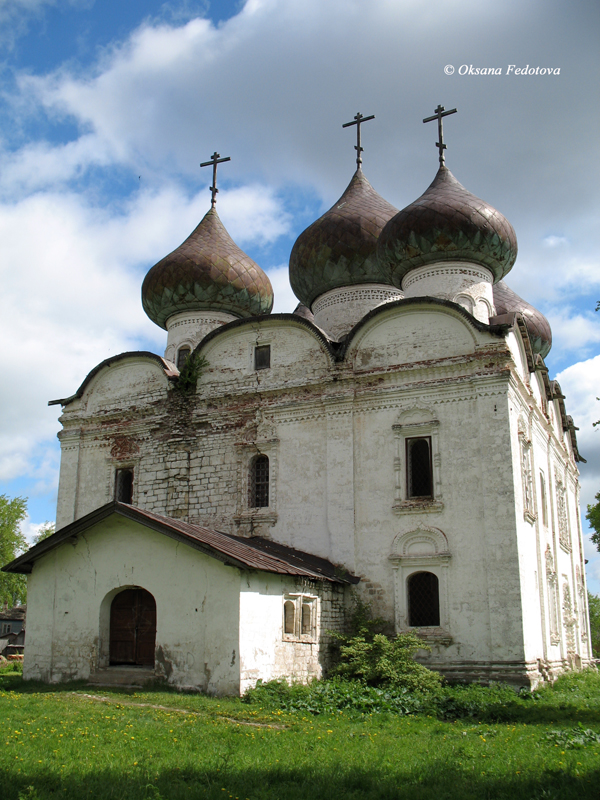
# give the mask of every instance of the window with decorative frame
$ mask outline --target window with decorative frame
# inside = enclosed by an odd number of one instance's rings
[[[318,619],[318,597],[301,593],[287,593],[283,599],[283,639],[289,641],[315,643],[317,639]]]
[[[544,474],[540,469],[540,482],[541,502],[542,522],[545,528],[548,526],[548,515],[547,498],[546,483]]]
[[[559,626],[558,619],[558,580],[554,566],[554,561],[551,550],[548,544],[545,551],[546,571],[546,578],[548,590],[549,623],[551,644],[556,645],[560,642]]]
[[[567,509],[566,494],[566,490],[564,484],[560,480],[556,482],[556,496],[557,518],[559,541],[562,548],[568,551],[571,551],[571,541]]]
[[[396,442],[396,455],[394,460],[395,484],[394,512],[399,514],[437,512],[443,509],[441,474],[441,458],[439,450],[439,420],[432,418],[432,411],[417,408],[408,410],[402,413],[397,424],[392,426]]]
[[[521,457],[521,468],[523,507],[524,518],[530,522],[534,522],[537,518],[535,510],[532,475],[531,454],[531,442],[528,441],[524,433],[520,430],[519,434]]]

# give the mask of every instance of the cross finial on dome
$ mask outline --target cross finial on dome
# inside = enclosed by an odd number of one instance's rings
[[[359,168],[362,163],[361,152],[364,150],[361,146],[361,137],[360,126],[362,122],[368,121],[374,119],[376,115],[372,115],[365,117],[358,111],[352,121],[344,124],[341,127],[345,128],[353,125],[357,125],[357,145],[355,145],[355,149],[357,152],[357,159],[356,157],[357,168]]]
[[[444,153],[446,146],[443,142],[443,132],[442,117],[458,112],[456,108],[446,111],[444,107],[438,104],[438,106],[435,110],[435,114],[427,118],[423,119],[423,124],[437,119],[438,123],[438,134],[439,140],[436,144],[439,150],[439,159],[440,165],[444,165],[445,160]]]
[[[212,186],[210,187],[211,193],[211,208],[216,207],[216,195],[219,191],[216,185],[217,165],[219,163],[230,161],[230,157],[221,158],[219,153],[215,151],[209,161],[201,163],[200,167],[208,166],[212,164],[213,168],[213,175]]]

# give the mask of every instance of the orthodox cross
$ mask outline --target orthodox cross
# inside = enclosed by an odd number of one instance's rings
[[[444,165],[445,160],[444,153],[446,146],[443,142],[443,129],[442,118],[446,116],[457,112],[457,108],[447,111],[445,111],[444,107],[438,104],[438,106],[435,110],[435,114],[423,120],[423,124],[437,119],[438,123],[438,134],[439,140],[436,144],[439,150],[439,159],[440,165]]]
[[[362,122],[368,121],[374,119],[376,115],[372,115],[365,117],[358,111],[353,120],[353,121],[343,124],[342,127],[345,128],[353,125],[357,125],[357,145],[354,147],[357,152],[357,158],[356,160],[358,169],[362,163],[361,152],[364,150],[361,146],[361,135],[360,126]]]
[[[210,187],[211,193],[211,208],[216,207],[216,195],[219,191],[216,185],[217,164],[230,161],[230,157],[221,158],[220,154],[215,151],[209,161],[201,163],[200,167],[208,166],[212,164],[213,168],[213,173],[212,186]]]

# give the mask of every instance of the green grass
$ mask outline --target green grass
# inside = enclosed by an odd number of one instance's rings
[[[4,800],[45,800],[49,798],[121,798],[128,800],[196,798],[249,798],[253,800],[363,799],[474,800],[482,799],[539,800],[598,798],[600,794],[600,677],[595,672],[568,676],[531,697],[518,697],[505,688],[449,688],[419,715],[407,716],[386,712],[363,714],[353,711],[313,715],[304,710],[282,711],[275,700],[255,704],[166,691],[115,692],[74,684],[60,688],[24,682],[17,673],[0,673],[0,797]],[[106,697],[109,702],[94,700],[90,695]]]

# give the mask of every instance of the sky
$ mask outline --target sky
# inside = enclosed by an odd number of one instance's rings
[[[0,0],[0,316],[2,375],[0,386],[0,493],[29,497],[28,535],[54,517],[60,453],[56,437],[61,406],[47,406],[48,400],[71,395],[96,363],[121,351],[143,349],[163,353],[167,335],[143,315],[140,285],[148,269],[185,239],[210,206],[210,170],[198,168],[215,150],[232,161],[219,167],[219,214],[235,241],[269,274],[275,290],[275,311],[292,311],[296,304],[287,279],[288,257],[295,238],[342,194],[355,169],[355,128],[341,129],[358,112],[376,117],[362,127],[364,172],[378,192],[400,209],[425,191],[437,170],[436,125],[421,123],[440,104],[459,111],[444,121],[447,165],[465,187],[500,210],[514,224],[520,253],[506,283],[549,318],[555,342],[546,363],[565,393],[567,410],[579,428],[583,512],[600,488],[600,429],[591,425],[600,415],[600,316],[594,309],[600,299],[598,158],[597,154],[600,6],[595,0],[433,0],[263,0],[200,2],[189,0]],[[589,588],[600,593],[600,556],[589,542],[586,546]]]

